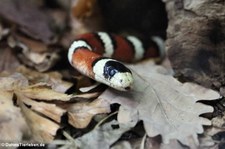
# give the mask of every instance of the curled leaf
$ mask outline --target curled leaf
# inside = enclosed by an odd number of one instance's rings
[[[68,95],[63,93],[57,92],[53,90],[48,86],[45,84],[37,84],[33,86],[30,86],[27,88],[20,90],[21,94],[22,94],[27,97],[32,99],[41,100],[45,100],[50,101],[55,100],[66,101],[70,100],[71,96],[72,95]]]
[[[30,107],[30,109],[47,117],[50,119],[54,120],[55,122],[60,123],[61,121],[62,116],[66,113],[66,111],[58,107],[53,103],[38,102],[30,99],[26,97],[19,93],[15,94],[17,95],[18,100],[20,100],[26,105]]]
[[[0,94],[0,135],[0,140],[9,141],[21,141],[23,137],[24,136],[29,135],[29,129],[21,113],[19,108],[13,105],[13,100],[12,102],[13,94],[12,92],[2,91],[1,89]]]
[[[47,143],[51,142],[54,138],[58,129],[60,128],[60,126],[52,121],[39,115],[27,107],[24,103],[20,102],[19,101],[19,106],[20,106],[24,116],[31,129],[34,140],[39,141],[37,142]]]
[[[94,116],[98,114],[105,113],[109,113],[110,111],[110,104],[103,100],[97,99],[92,102],[87,102],[71,104],[69,106],[67,109],[68,111],[69,123],[73,126],[77,128],[83,128],[87,127],[87,126],[90,122],[93,117]]]

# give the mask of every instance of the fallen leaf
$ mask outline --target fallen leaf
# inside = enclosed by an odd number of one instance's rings
[[[6,36],[8,35],[10,31],[9,30],[8,28],[4,28],[2,24],[0,22],[0,41]]]
[[[84,93],[84,92],[88,92],[97,87],[98,87],[99,83],[95,83],[97,84],[90,85],[92,86],[84,87],[79,88],[80,91]]]
[[[145,135],[141,138],[137,138],[131,139],[124,141],[119,141],[115,143],[116,144],[112,146],[111,149],[161,149],[162,147],[160,140],[160,137],[149,138]]]
[[[4,77],[0,77],[0,89],[6,91],[13,91],[14,89],[23,88],[27,87],[28,85],[28,81],[24,76],[19,73],[15,73],[7,77],[6,76]]]
[[[16,24],[22,32],[33,38],[38,39],[46,43],[51,43],[52,41],[53,35],[54,35],[50,27],[50,20],[51,20],[44,12],[44,11],[28,1],[24,0],[18,2],[14,0],[1,0],[0,11],[0,15],[1,17],[10,21]]]
[[[13,104],[12,97],[14,93],[16,102],[20,107],[16,109],[22,109],[23,116],[26,118],[27,124],[32,130],[32,135],[36,141],[43,142],[49,142],[53,140],[56,134],[56,131],[59,129],[62,118],[65,114],[68,114],[68,119],[69,123],[75,127],[80,128],[85,128],[90,122],[93,117],[98,114],[110,112],[110,104],[105,101],[98,99],[94,100],[99,94],[98,92],[78,94],[79,95],[68,95],[62,92],[55,91],[52,86],[55,82],[59,82],[63,78],[57,73],[47,74],[39,73],[35,73],[35,71],[30,71],[22,66],[19,70],[25,74],[25,76],[20,73],[16,73],[12,75],[6,74],[1,74],[0,81],[0,89],[6,92],[4,95],[8,95],[6,93],[10,93],[10,97],[8,102],[11,102],[13,110]],[[3,113],[5,115],[0,115],[0,120],[5,118],[3,117],[8,115]],[[11,110],[9,109],[5,110],[8,106],[5,105],[5,108],[2,108],[3,111]],[[92,99],[94,101],[90,102],[87,102],[87,99]],[[7,125],[3,124],[3,126],[11,127],[8,122]],[[17,137],[21,137],[22,133],[18,133]],[[5,127],[2,130],[2,132],[6,130]],[[21,114],[20,111],[16,111],[20,114],[17,115]],[[19,131],[22,128],[18,127]],[[28,76],[29,80],[25,77]],[[45,81],[50,83],[44,83]],[[8,137],[5,134],[4,137]],[[40,83],[36,82],[40,81]]]
[[[135,110],[131,111],[131,110],[126,108],[122,106],[120,106],[118,115],[117,116],[118,121],[123,124],[124,124],[128,123],[133,125],[134,127],[135,125],[139,120],[139,115],[137,110]]]
[[[18,72],[24,75],[28,80],[31,84],[36,84],[42,82],[46,83],[51,86],[51,88],[55,91],[63,93],[67,91],[73,84],[69,82],[62,80],[63,76],[59,73],[55,71],[46,73],[41,73],[23,66],[21,66],[17,68],[17,72]]]
[[[225,116],[223,113],[223,116],[218,116],[212,119],[211,122],[212,120],[212,125],[215,127],[220,128],[224,128],[225,126]]]
[[[72,104],[72,103],[68,105],[68,109],[67,107],[68,113],[69,123],[76,128],[83,128],[87,127],[87,126],[95,115],[105,113],[109,113],[110,111],[110,104],[105,101],[98,99],[95,100],[91,102],[87,102],[77,103]]]
[[[16,68],[20,66],[20,64],[16,57],[15,56],[12,51],[9,47],[7,47],[0,50],[0,72],[5,71],[14,73],[12,72],[15,72]]]
[[[12,102],[13,94],[13,93],[9,91],[9,92],[1,90],[0,91],[0,135],[0,140],[3,141],[21,141],[24,136],[29,136],[29,129],[21,113],[19,108],[13,105],[13,100]]]
[[[203,136],[202,134],[199,138],[200,145],[199,143],[199,148],[211,148],[209,149],[213,148],[211,149],[215,148],[218,148],[218,144],[223,143],[223,138],[222,140],[218,140],[214,138],[213,137],[220,132],[224,132],[224,128],[220,128],[215,126],[211,126],[213,127],[206,128],[203,134]]]
[[[127,125],[121,124],[114,120],[101,126],[96,128],[90,132],[74,140],[75,144],[79,147],[83,149],[88,149],[92,148],[97,149],[106,148],[110,148],[111,145],[119,139],[124,132],[128,131],[131,127]],[[117,129],[113,129],[112,125],[119,125],[119,128]]]
[[[44,142],[49,142],[53,140],[55,136],[57,131],[60,127],[61,118],[66,112],[66,110],[59,107],[54,103],[44,103],[44,101],[52,101],[56,100],[61,101],[67,101],[71,99],[71,95],[69,95],[52,90],[51,86],[45,83],[41,83],[32,85],[29,85],[28,79],[19,73],[14,73],[16,74],[6,76],[0,77],[0,106],[4,106],[0,110],[0,124],[2,127],[1,131],[3,135],[1,136],[10,140],[14,139],[13,141],[17,140],[21,140],[24,134],[30,131],[23,132],[25,125],[31,127],[31,134],[35,141]],[[13,102],[16,102],[19,107],[14,106]],[[18,134],[12,135],[11,130]],[[22,115],[26,118],[26,124],[22,116]],[[14,96],[16,100],[13,100],[13,96]]]
[[[94,93],[86,93],[82,94],[72,95],[72,96],[71,100],[74,101],[74,100],[77,101],[81,101],[77,99],[82,98],[82,99],[85,98],[87,99],[96,98],[98,97],[100,93],[96,92],[92,92]]]
[[[72,96],[70,95],[65,94],[63,93],[57,92],[51,89],[52,88],[48,86],[48,85],[44,83],[39,83],[41,84],[36,84],[32,86],[30,86],[26,88],[19,90],[20,94],[24,94],[22,95],[28,98],[39,100],[51,101],[56,100],[64,101],[68,101],[70,100]]]
[[[18,100],[20,100],[27,106],[32,110],[38,113],[40,113],[46,117],[48,117],[48,118],[53,120],[58,123],[62,122],[61,121],[62,116],[66,113],[66,110],[62,109],[63,108],[58,107],[53,103],[38,102],[30,99],[26,97],[22,94],[20,93],[16,93]]]
[[[23,102],[19,101],[19,105],[28,124],[31,129],[34,140],[43,143],[50,143],[54,138],[58,129],[60,128],[59,124],[56,123],[52,121],[41,116],[34,112],[26,106]]]
[[[133,149],[130,143],[131,142],[126,141],[122,141],[118,143],[117,143],[110,148],[112,149]]]
[[[15,52],[17,52],[17,56],[20,60],[23,63],[38,70],[39,71],[43,72],[50,69],[53,66],[58,62],[60,56],[59,55],[59,51],[57,48],[48,46],[45,44],[39,41],[36,41],[32,39],[18,35],[14,34],[14,36],[9,38],[8,39],[8,43],[10,47],[14,49]]]
[[[172,139],[177,139],[183,143],[188,145],[188,141],[187,137],[192,136],[197,145],[198,143],[197,134],[202,133],[203,129],[202,125],[210,125],[211,123],[208,119],[198,116],[204,113],[212,112],[214,107],[208,106],[198,102],[200,99],[209,100],[218,99],[220,96],[218,92],[210,90],[195,84],[185,83],[183,84],[179,82],[174,78],[172,76],[159,74],[160,73],[148,73],[148,76],[135,72],[134,75],[135,81],[133,91],[126,93],[118,91],[111,89],[106,90],[99,98],[106,100],[111,103],[120,103],[123,108],[126,109],[126,114],[129,110],[132,113],[138,113],[139,120],[143,120],[145,130],[148,136],[153,137],[160,134],[162,135],[162,139],[164,143],[168,143]],[[127,114],[127,116],[132,116],[133,114]],[[124,110],[120,111],[124,113]],[[132,119],[132,117],[128,119]]]
[[[58,41],[59,35],[60,37],[63,33],[63,37],[64,39],[64,34],[67,30],[68,24],[69,24],[68,17],[68,11],[64,11],[67,10],[69,10],[70,6],[68,5],[64,7],[66,8],[64,9],[61,8],[63,7],[53,9],[49,9],[48,8],[47,13],[51,19],[51,26],[57,34],[56,41],[57,39],[57,43],[58,45]],[[70,2],[71,1],[67,0],[65,2],[69,4]],[[58,3],[59,1],[55,2]],[[64,1],[60,1],[62,2],[64,2]]]
[[[203,148],[220,148],[220,146],[224,146],[225,126],[225,120],[224,111],[222,116],[219,116],[215,117],[211,120],[212,122],[212,126],[205,129],[204,133],[200,137],[200,147]]]
[[[90,16],[93,13],[94,5],[96,5],[96,0],[75,0],[73,5],[72,12],[73,16],[77,18],[82,18]]]
[[[71,9],[71,24],[72,32],[75,36],[76,35],[84,33],[91,32],[104,29],[104,24],[101,12],[97,1],[95,0],[72,0]]]
[[[132,70],[133,70],[134,73],[143,74],[146,76],[152,75],[150,74],[152,73],[158,73],[166,75],[173,75],[174,73],[172,67],[169,66],[165,67],[161,66],[163,65],[156,65],[154,61],[150,59],[151,60],[146,60],[142,62],[140,62],[136,64],[128,64],[127,66]],[[165,61],[167,60],[163,61],[166,63]]]
[[[169,144],[162,144],[160,145],[160,149],[187,149],[187,147],[182,145],[183,144],[181,144],[176,140],[171,140]]]
[[[132,127],[124,124],[120,124],[115,120],[109,122],[95,128],[91,131],[87,133],[82,136],[75,139],[66,132],[63,132],[64,136],[68,139],[66,141],[64,140],[55,140],[51,143],[54,145],[62,145],[62,148],[74,148],[91,149],[89,148],[96,149],[109,149],[121,136],[124,132],[128,131],[128,130]],[[113,128],[113,126],[117,126],[120,128]]]

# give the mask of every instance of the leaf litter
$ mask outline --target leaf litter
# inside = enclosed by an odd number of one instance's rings
[[[95,140],[86,144],[82,140],[88,139],[92,133],[96,138],[105,136],[102,129],[95,129],[79,138],[75,139],[77,146],[87,147],[94,146],[98,147],[103,145],[110,146],[121,137],[121,135],[136,125],[138,121],[143,121],[144,127],[147,134],[150,138],[161,134],[164,143],[169,143],[169,140],[176,139],[185,144],[189,143],[188,137],[193,137],[195,143],[198,144],[197,134],[203,133],[203,129],[202,125],[210,125],[211,123],[208,119],[198,116],[204,113],[212,112],[213,108],[197,101],[202,100],[212,100],[220,97],[218,93],[212,90],[204,88],[198,85],[191,83],[185,83],[183,84],[179,82],[169,74],[166,73],[166,69],[161,68],[153,64],[149,64],[152,71],[147,73],[147,77],[140,69],[139,74],[134,71],[135,83],[133,89],[131,92],[124,94],[124,92],[117,91],[112,89],[108,89],[96,99],[92,101],[73,103],[68,103],[71,99],[76,98],[77,94],[73,96],[54,91],[50,84],[44,83],[36,83],[30,86],[29,82],[36,82],[26,78],[22,74],[18,73],[8,77],[0,77],[1,86],[0,87],[7,92],[14,93],[17,98],[19,106],[31,130],[34,139],[42,142],[51,142],[60,128],[61,119],[64,114],[68,112],[69,123],[76,128],[86,128],[94,116],[101,113],[110,113],[110,104],[117,103],[121,105],[119,109],[116,123],[123,128],[119,134],[114,135],[109,132],[116,131],[107,129],[103,131],[110,133],[108,135],[117,138],[110,141]],[[51,77],[46,77],[47,74],[40,73],[39,75],[23,68],[18,69],[28,76],[42,80],[45,78],[44,82],[49,82]],[[53,102],[57,101],[66,102],[61,105]],[[36,123],[36,121],[40,121],[44,127],[41,127]],[[165,74],[156,73],[159,71]],[[78,94],[79,98],[83,96]],[[50,101],[53,103],[45,103]],[[85,92],[83,97],[86,97]],[[30,75],[26,73],[30,72]]]
[[[19,30],[31,37],[35,39],[41,40],[45,43],[51,43],[54,34],[52,30],[49,25],[51,19],[46,16],[44,12],[39,8],[35,5],[32,5],[32,2],[27,1],[23,0],[19,2],[14,0],[1,0],[0,11],[0,16],[6,19],[7,20],[12,22],[18,25]]]
[[[205,113],[211,113],[213,110],[212,106],[202,104],[200,100],[213,100],[219,98],[219,94],[213,90],[207,89],[192,83],[181,83],[172,77],[174,73],[168,61],[163,63],[165,67],[155,65],[151,61],[147,61],[137,64],[128,66],[132,69],[136,81],[133,90],[129,93],[120,92],[112,89],[107,89],[101,96],[102,90],[98,90],[98,85],[73,90],[74,95],[64,93],[75,84],[83,84],[77,86],[90,85],[91,81],[86,79],[82,80],[77,79],[75,83],[68,82],[63,80],[65,76],[57,72],[53,72],[41,73],[25,67],[19,67],[20,63],[17,60],[14,67],[7,66],[15,60],[10,60],[7,65],[1,65],[3,70],[7,70],[11,69],[10,73],[1,73],[0,82],[1,94],[0,99],[1,107],[0,122],[2,138],[21,141],[26,136],[31,140],[53,144],[57,136],[57,132],[68,126],[73,127],[69,131],[74,137],[63,134],[67,139],[64,143],[66,148],[136,148],[134,147],[146,148],[153,146],[156,148],[183,148],[182,143],[192,148],[196,148],[200,146],[208,147],[216,141],[212,139],[214,135],[223,131],[223,129],[215,129],[213,122],[212,130],[205,129],[204,135],[208,137],[200,137],[196,135],[203,133],[203,125],[212,125],[209,119],[199,116]],[[13,26],[12,29],[1,25],[0,32],[1,41],[2,45],[8,45],[3,50],[15,52],[19,48],[23,49],[15,56],[20,57],[21,62],[39,71],[45,71],[49,70],[53,67],[60,56],[54,48],[57,44],[53,46],[53,50],[48,50],[57,39],[56,35],[51,28],[49,16],[42,12],[41,7],[27,7],[31,5],[25,1],[22,3],[14,1],[7,1],[3,0],[4,4],[0,6],[1,8],[0,15],[7,23],[12,22]],[[87,3],[79,1],[72,4],[72,11],[71,25],[74,33],[79,33],[101,29],[101,20],[95,1],[86,0]],[[146,135],[131,139],[123,140],[123,135],[135,128],[142,120]],[[61,32],[66,25],[66,16],[59,12],[51,10],[53,16],[61,27]],[[119,104],[117,118],[110,121],[108,117],[104,117],[104,114],[112,112],[114,103]],[[59,40],[61,45],[67,47],[69,43],[75,37],[72,33],[65,31],[69,36]],[[92,129],[92,121],[95,121],[96,128]],[[97,120],[97,116],[103,116],[103,120]],[[168,144],[160,144],[159,135],[162,139],[162,142]],[[8,13],[10,9],[15,9],[12,13]],[[27,11],[31,15],[26,17]],[[52,53],[53,59],[48,57]],[[85,131],[79,134],[79,130]],[[17,10],[16,6],[22,8]],[[68,119],[62,118],[66,115]],[[39,5],[44,5],[41,1]],[[54,60],[54,54],[56,54],[55,61]],[[71,131],[75,129],[75,134]],[[150,145],[147,143],[150,139]]]
[[[66,90],[57,91],[53,89],[59,89],[55,86],[57,85],[56,80],[62,83],[69,84],[61,80],[61,78],[56,72],[48,73],[40,73],[32,71],[29,71],[24,67],[17,69],[22,73],[15,73],[11,75],[7,74],[3,74],[0,78],[1,98],[2,114],[1,116],[2,120],[0,125],[9,127],[9,126],[17,124],[15,128],[19,130],[14,130],[17,134],[15,139],[7,137],[8,135],[8,130],[4,127],[1,128],[2,137],[6,137],[6,139],[13,141],[16,140],[21,141],[23,135],[27,132],[31,132],[29,137],[36,141],[46,143],[50,143],[55,137],[58,130],[61,129],[62,121],[63,117],[68,114],[68,123],[78,128],[87,126],[94,115],[102,113],[106,113],[110,112],[109,104],[103,104],[104,101],[96,100],[92,101],[88,101],[81,103],[77,102],[77,98],[89,99],[95,97],[96,97],[96,93],[85,93],[77,95],[69,95],[64,93]],[[8,114],[9,110],[14,110],[14,108],[16,113],[9,112],[13,114]],[[63,86],[59,82],[58,86]],[[82,124],[84,126],[76,125],[78,124]],[[67,89],[71,86],[67,85]],[[23,130],[26,128],[25,133]],[[27,78],[24,76],[30,76]],[[26,123],[24,120],[25,117]]]

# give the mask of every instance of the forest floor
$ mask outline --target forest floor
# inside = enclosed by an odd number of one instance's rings
[[[129,29],[115,29],[112,23],[117,23],[108,20],[108,28],[104,29],[103,16],[109,15],[100,13],[96,1],[89,0],[45,1],[36,0],[30,1],[0,0],[0,101],[0,148],[19,147],[27,146],[49,148],[80,148],[84,149],[95,148],[110,148],[117,149],[122,148],[129,149],[133,148],[150,149],[184,149],[189,148],[193,149],[202,148],[213,149],[218,148],[225,149],[225,119],[224,112],[225,102],[222,96],[223,92],[220,81],[213,81],[214,88],[193,80],[192,76],[189,81],[175,71],[180,69],[173,69],[176,64],[176,51],[161,61],[156,63],[152,60],[147,60],[134,64],[126,64],[132,71],[135,81],[133,90],[129,92],[121,92],[95,82],[91,79],[82,75],[71,67],[67,59],[67,52],[70,45],[77,35],[88,32],[115,30],[127,34]],[[147,35],[157,32],[159,36],[165,39],[167,20],[162,20],[157,31],[153,29],[147,31]],[[181,56],[178,61],[187,60]],[[126,14],[130,14],[128,5]],[[173,42],[170,35],[169,43]],[[109,6],[114,6],[112,1]],[[151,23],[147,28],[152,28]],[[220,80],[225,79],[219,76]],[[203,58],[208,58],[204,54]],[[189,75],[189,71],[184,72]],[[140,14],[136,12],[135,16]]]

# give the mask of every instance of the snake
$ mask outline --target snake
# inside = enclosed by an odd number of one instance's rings
[[[132,35],[125,36],[104,32],[95,32],[93,33],[85,33],[77,36],[70,46],[68,52],[68,59],[71,65],[78,71],[82,74],[101,83],[108,85],[108,86],[120,91],[127,91],[131,89],[135,80],[134,79],[131,70],[124,64],[137,62],[149,58],[156,59],[164,57],[165,53],[164,46],[164,40],[157,36],[152,36],[151,39],[146,42],[144,40]]]

